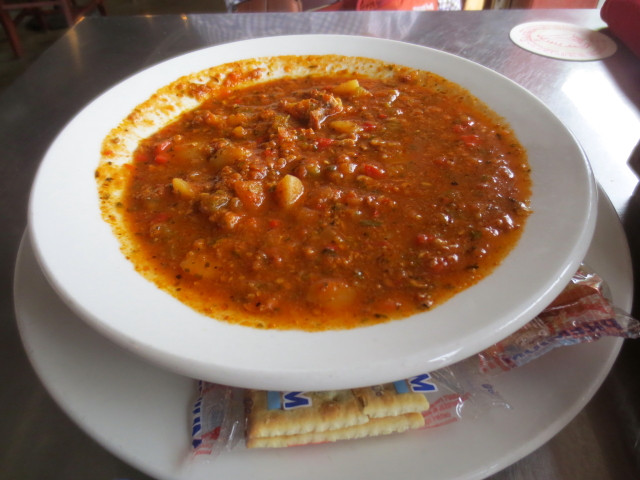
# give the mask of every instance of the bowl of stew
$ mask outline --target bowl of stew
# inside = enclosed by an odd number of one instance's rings
[[[561,121],[530,93],[499,74],[459,57],[415,45],[372,38],[308,35],[250,40],[208,48],[169,60],[132,76],[94,100],[62,131],[44,158],[34,184],[30,206],[30,232],[41,267],[59,294],[88,324],[118,344],[166,368],[192,377],[236,386],[277,390],[325,390],[371,385],[425,373],[466,358],[512,333],[542,310],[566,284],[587,251],[595,225],[595,181],[582,149]]]

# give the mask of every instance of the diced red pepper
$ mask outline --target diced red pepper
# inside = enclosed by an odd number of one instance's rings
[[[453,132],[456,133],[462,133],[468,130],[468,125],[456,124],[452,127]]]
[[[280,220],[274,219],[269,222],[269,227],[272,229],[280,227],[282,223]]]
[[[448,264],[444,258],[440,257],[438,257],[431,259],[427,259],[427,264],[432,271],[437,272],[435,273],[441,272],[447,268]]]
[[[381,113],[377,116],[381,119],[385,119],[388,118],[388,115],[383,113]]]
[[[377,127],[378,126],[374,123],[370,122],[363,122],[362,126],[364,131],[371,131],[376,129]]]
[[[154,160],[155,162],[156,163],[161,165],[166,164],[169,160],[170,159],[169,155],[165,154],[166,153],[163,153],[156,155]]]
[[[137,153],[134,157],[134,161],[138,163],[143,163],[149,161],[149,156],[145,154],[141,153]]]
[[[149,223],[153,224],[160,223],[164,222],[170,218],[169,214],[165,213],[163,213],[158,215]]]
[[[318,138],[315,143],[318,148],[325,148],[332,145],[335,141],[335,140],[328,138]]]
[[[465,135],[461,137],[461,138],[467,146],[478,146],[480,142],[479,136],[475,135]]]
[[[438,157],[433,160],[433,164],[440,166],[446,167],[454,165],[453,164],[453,162],[445,157]]]
[[[445,269],[446,265],[443,263],[436,263],[432,265],[431,264],[431,269],[436,272],[441,272]]]
[[[154,151],[155,155],[159,155],[160,153],[164,152],[169,149],[172,143],[172,141],[168,139],[156,145],[155,144]]]
[[[372,178],[378,179],[386,176],[386,172],[380,167],[375,165],[369,164],[363,164],[363,168],[364,174]]]
[[[427,245],[431,243],[436,238],[432,235],[424,234],[419,234],[417,237],[417,241],[418,245]]]

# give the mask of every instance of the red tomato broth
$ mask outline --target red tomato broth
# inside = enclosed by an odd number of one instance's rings
[[[216,94],[140,143],[129,166],[110,173],[96,172],[102,191],[122,185],[124,193],[119,207],[128,239],[135,247],[126,253],[138,270],[161,288],[198,311],[218,319],[252,327],[315,331],[354,328],[402,318],[433,308],[490,274],[517,244],[527,218],[531,187],[526,153],[507,124],[465,90],[431,73],[404,72],[382,79],[353,75],[311,76],[273,80]]]

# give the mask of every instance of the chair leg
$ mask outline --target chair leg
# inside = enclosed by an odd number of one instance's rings
[[[44,32],[49,31],[49,27],[47,22],[41,10],[37,8],[37,10],[34,14],[40,26],[40,27]]]
[[[99,12],[102,16],[107,16],[107,12],[103,0],[98,0],[96,6]]]
[[[4,10],[0,9],[0,21],[6,32],[15,56],[19,58],[23,56],[23,49],[14,24],[12,19],[10,15]]]
[[[71,28],[75,23],[75,18],[71,7],[70,0],[64,0],[60,2],[61,9],[69,28]]]

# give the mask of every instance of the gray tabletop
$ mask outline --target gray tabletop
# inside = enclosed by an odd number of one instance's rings
[[[0,238],[0,364],[0,479],[145,479],[149,477],[118,460],[87,436],[55,405],[32,370],[22,348],[16,326],[12,298],[13,269],[19,243],[25,228],[28,193],[36,169],[50,142],[78,110],[109,87],[144,68],[171,57],[206,46],[257,37],[288,34],[333,33],[375,36],[430,46],[476,61],[511,78],[545,102],[571,129],[587,153],[598,181],[611,199],[624,224],[635,262],[640,252],[640,208],[634,170],[640,167],[640,61],[621,44],[616,54],[602,61],[574,62],[555,60],[526,52],[509,41],[509,30],[520,23],[537,20],[563,21],[593,28],[605,27],[595,10],[517,10],[472,12],[430,12],[316,13],[249,15],[210,15],[86,18],[50,49],[0,97],[0,212],[4,234]],[[640,341],[627,341],[606,382],[582,412],[552,440],[527,457],[490,478],[496,479],[640,479],[640,384],[637,373],[640,362]]]

